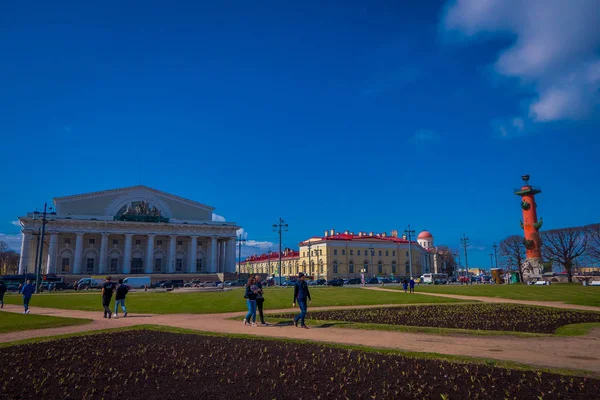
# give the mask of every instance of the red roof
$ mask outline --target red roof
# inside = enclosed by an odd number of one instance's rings
[[[301,242],[301,245],[305,243],[311,239],[317,239],[327,241],[343,241],[366,240],[378,240],[396,243],[408,243],[408,240],[401,237],[396,237],[387,235],[385,236],[379,234],[371,236],[367,234],[359,235],[354,235],[342,233],[335,233],[334,235],[323,237],[313,237],[305,241]]]
[[[255,262],[268,261],[269,259],[273,262],[279,260],[279,252],[272,252],[271,254],[253,255],[246,258],[242,263],[244,263],[247,261],[251,262]],[[295,258],[299,258],[299,251],[288,251],[288,253],[282,253],[282,260],[285,260]]]
[[[417,238],[420,239],[426,239],[433,238],[433,236],[430,232],[426,231],[422,231],[418,236]]]

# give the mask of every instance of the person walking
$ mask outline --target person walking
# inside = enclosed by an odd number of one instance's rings
[[[4,296],[7,290],[7,288],[4,282],[5,281],[0,281],[0,308],[3,308],[4,304]]]
[[[127,317],[127,311],[125,305],[125,299],[128,292],[130,288],[129,286],[123,283],[123,279],[119,279],[118,283],[119,283],[116,289],[115,300],[115,311],[113,316],[118,319],[118,308],[120,304],[124,313],[123,317]]]
[[[415,283],[414,279],[412,276],[409,282],[410,289],[410,293],[414,293]]]
[[[20,292],[23,296],[24,314],[30,314],[29,305],[32,296],[35,292],[35,287],[32,282],[31,280],[28,280],[26,285],[22,286],[20,290]]]
[[[305,319],[307,312],[308,305],[311,301],[309,289],[307,284],[305,280],[305,275],[302,271],[298,274],[299,278],[299,282],[297,282],[294,288],[294,295],[292,307],[295,307],[297,302],[300,309],[300,313],[294,319],[294,325],[298,328],[298,322],[302,323],[301,324],[301,328],[309,329],[305,324]]]
[[[403,289],[406,294],[407,292],[408,286],[408,282],[406,278],[404,278],[402,282]]]
[[[247,283],[244,297],[246,298],[247,308],[248,306],[248,312],[243,322],[245,326],[250,323],[250,319],[252,319],[251,326],[256,327],[256,309],[257,301],[256,303],[257,295],[259,290],[256,284],[256,281],[254,277],[250,277]]]
[[[262,327],[263,326],[269,325],[265,322],[264,317],[263,307],[264,301],[264,297],[263,286],[259,276],[257,275],[255,278],[258,290],[256,302],[257,307]]]
[[[113,293],[115,286],[113,282],[111,282],[111,278],[112,277],[108,276],[102,286],[102,305],[104,309],[104,318],[111,318],[110,302],[112,298]]]

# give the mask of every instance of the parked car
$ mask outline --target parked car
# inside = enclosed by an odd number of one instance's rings
[[[377,278],[373,277],[373,278],[366,279],[366,284],[379,284],[379,280]]]
[[[167,280],[160,285],[161,288],[176,288],[183,287],[184,285],[184,281],[182,280]]]
[[[383,284],[392,283],[390,279],[386,278],[378,278],[378,282],[381,284]]]
[[[315,280],[310,280],[306,281],[308,286],[316,286],[317,284]]]
[[[327,280],[322,278],[315,280],[317,286],[318,285],[325,285],[327,284]]]
[[[158,281],[151,284],[150,287],[153,288],[160,288],[163,283],[168,282],[165,280],[161,280],[163,281]]]
[[[327,280],[327,285],[330,286],[340,286],[340,287],[344,285],[344,283],[343,279],[338,278],[336,279],[332,279],[328,281]]]
[[[348,285],[359,284],[361,283],[361,279],[359,278],[349,278],[351,279],[347,279],[344,283]]]

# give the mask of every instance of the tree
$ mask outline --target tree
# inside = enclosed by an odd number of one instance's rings
[[[577,227],[573,228],[566,228],[547,231],[541,233],[542,247],[542,252],[545,259],[559,264],[567,271],[568,282],[572,282],[572,269],[576,259],[586,253],[588,241],[588,230],[583,227]]]
[[[588,240],[588,244],[586,254],[590,261],[595,262],[600,261],[600,224],[593,224],[585,227]]]
[[[19,254],[10,249],[7,243],[3,241],[0,241],[0,274],[6,274],[11,273],[16,274],[18,269]]]
[[[442,271],[449,276],[453,276],[456,268],[456,263],[453,254],[452,250],[448,247],[444,245],[440,246],[437,246],[436,250],[442,267]]]
[[[526,250],[523,237],[518,235],[512,235],[500,242],[499,248],[502,259],[501,264],[510,270],[518,270],[520,281],[523,282],[523,265],[526,258]]]

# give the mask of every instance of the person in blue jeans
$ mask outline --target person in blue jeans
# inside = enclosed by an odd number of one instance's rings
[[[125,305],[125,299],[128,292],[130,288],[129,286],[123,283],[123,279],[119,279],[115,297],[115,311],[113,317],[118,318],[118,308],[120,304],[124,314],[123,316],[127,318],[127,311]]]
[[[410,293],[414,293],[415,283],[414,278],[411,277],[410,282],[409,280]]]
[[[31,298],[35,291],[35,286],[33,285],[31,280],[29,280],[26,285],[25,285],[21,288],[20,292],[23,296],[24,312],[24,314],[30,314],[29,305]]]
[[[305,317],[307,313],[308,304],[311,300],[310,294],[307,283],[305,281],[305,274],[301,271],[298,276],[299,276],[299,282],[297,282],[294,288],[294,295],[292,307],[295,307],[297,302],[300,309],[300,313],[294,319],[294,324],[297,328],[300,321],[302,328],[309,329],[305,324]]]
[[[259,290],[254,277],[251,277],[247,283],[244,297],[246,298],[247,308],[248,306],[248,312],[243,322],[245,326],[250,323],[250,319],[252,319],[251,326],[256,327],[256,311],[257,303],[256,301]]]

